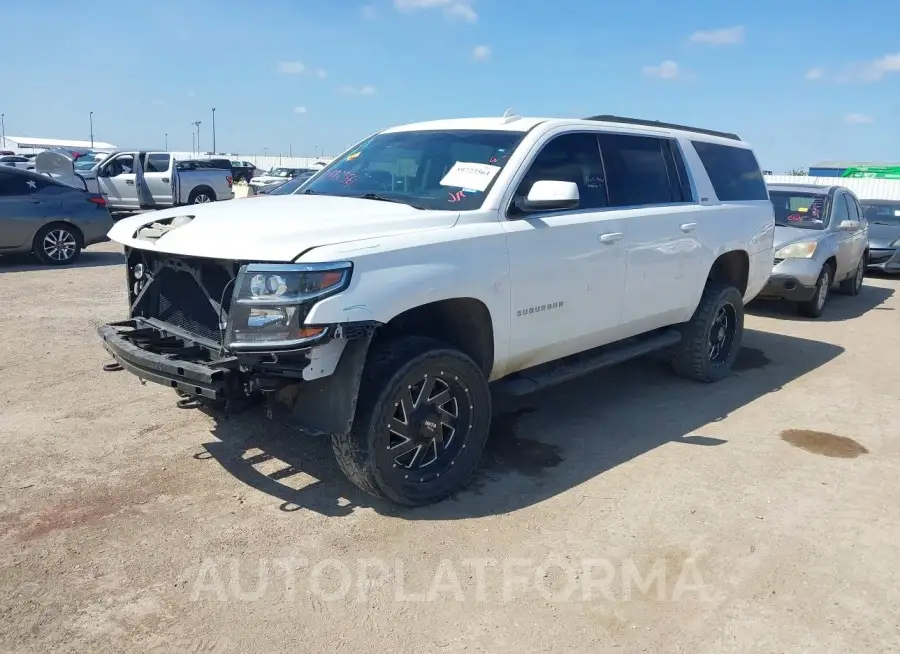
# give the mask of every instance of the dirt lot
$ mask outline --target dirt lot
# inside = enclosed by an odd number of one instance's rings
[[[0,487],[0,649],[11,651],[511,651],[897,651],[900,646],[900,401],[898,397],[900,280],[868,279],[859,298],[835,297],[821,321],[803,321],[777,306],[757,307],[748,318],[745,345],[734,377],[711,387],[678,380],[656,359],[633,362],[498,410],[490,450],[472,488],[437,506],[403,511],[360,494],[340,476],[326,441],[309,439],[253,414],[225,420],[176,407],[172,391],[140,383],[125,372],[102,372],[106,359],[95,335],[96,324],[123,316],[125,303],[121,258],[110,244],[88,250],[79,266],[65,271],[0,260]]]

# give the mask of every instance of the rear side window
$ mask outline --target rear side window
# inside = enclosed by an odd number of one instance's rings
[[[49,185],[56,183],[49,180],[45,180],[37,175],[23,175],[12,173],[8,173],[0,170],[0,196],[6,197],[11,196],[30,195],[45,188]]]
[[[156,153],[147,155],[146,172],[151,172],[160,173],[167,172],[169,168],[170,155],[163,153]]]
[[[723,202],[767,200],[768,196],[766,185],[757,161],[751,150],[744,148],[739,148],[701,141],[691,141],[703,164],[719,200]]]
[[[678,172],[678,168],[669,140],[649,137],[614,134],[599,134],[599,139],[604,166],[610,207],[621,207],[666,204],[677,202],[690,201],[689,185],[686,198]]]

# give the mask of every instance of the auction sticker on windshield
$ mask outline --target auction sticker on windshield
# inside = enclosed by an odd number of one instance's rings
[[[439,185],[469,189],[477,191],[484,191],[501,168],[494,165],[457,161],[441,180]]]

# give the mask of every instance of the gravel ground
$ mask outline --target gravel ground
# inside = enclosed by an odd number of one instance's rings
[[[778,304],[753,308],[735,375],[707,387],[677,379],[656,359],[635,361],[499,409],[485,462],[470,488],[438,506],[400,510],[357,492],[339,474],[326,441],[303,437],[254,413],[224,420],[176,407],[174,393],[121,372],[102,372],[106,358],[95,334],[97,323],[123,317],[126,303],[121,258],[112,243],[89,249],[76,268],[46,269],[24,260],[0,260],[0,443],[0,649],[7,651],[531,651],[591,650],[716,652],[893,651],[900,649],[900,448],[897,389],[900,280],[869,279],[858,298],[835,296],[820,321],[801,320]]]

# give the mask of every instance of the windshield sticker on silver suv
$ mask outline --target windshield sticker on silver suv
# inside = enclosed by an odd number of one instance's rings
[[[501,169],[499,166],[468,162],[461,162],[457,161],[440,181],[440,185],[461,188],[473,189],[479,191],[484,191]]]

